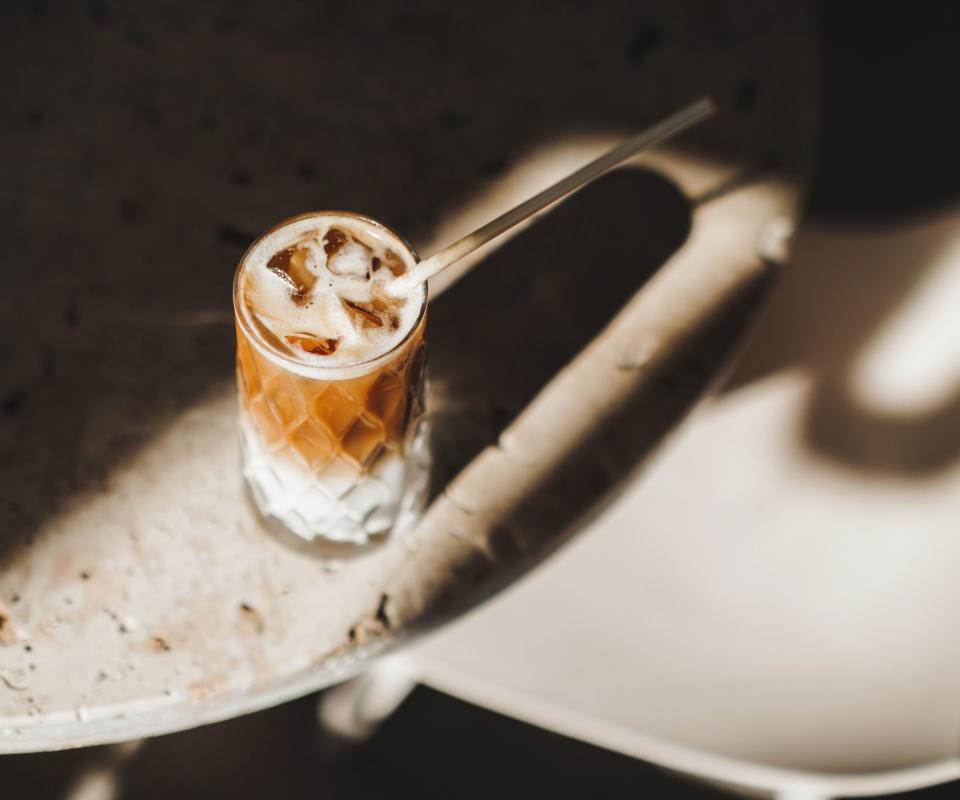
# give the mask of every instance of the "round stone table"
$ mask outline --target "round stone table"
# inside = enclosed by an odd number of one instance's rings
[[[732,5],[695,15],[683,4],[609,4],[579,20],[559,11],[515,13],[508,27],[436,3],[415,12],[402,5],[360,21],[346,5],[319,21],[316,9],[290,4],[290,14],[183,3],[148,9],[89,7],[88,14],[9,10],[16,36],[4,56],[30,66],[13,72],[15,122],[1,134],[12,165],[3,197],[8,230],[0,311],[0,753],[52,749],[139,738],[246,713],[318,689],[362,669],[365,660],[481,601],[557,549],[635,473],[720,373],[784,261],[816,132],[816,58],[807,5]],[[308,208],[337,206],[369,213],[408,234],[424,254],[590,158],[606,145],[709,90],[719,95],[723,114],[702,129],[605,178],[433,285],[429,333],[434,470],[432,503],[416,530],[360,552],[304,549],[265,530],[247,502],[238,472],[229,279],[245,244],[272,222]]]

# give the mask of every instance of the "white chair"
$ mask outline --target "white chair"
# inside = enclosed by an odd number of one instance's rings
[[[328,725],[360,735],[401,699],[414,680],[536,725],[713,781],[793,798],[871,795],[901,791],[960,778],[958,676],[960,672],[960,543],[956,535],[960,499],[960,467],[953,458],[934,459],[960,380],[953,311],[960,299],[960,215],[882,234],[810,232],[799,237],[794,261],[749,350],[740,375],[776,371],[711,401],[668,445],[662,457],[573,542],[513,587],[418,646],[326,696],[323,711]],[[849,407],[819,406],[816,396],[842,385]],[[900,426],[871,462],[883,418]],[[829,439],[831,412],[843,429]]]

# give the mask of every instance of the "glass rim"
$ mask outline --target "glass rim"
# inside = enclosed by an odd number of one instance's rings
[[[304,376],[331,380],[340,379],[333,376],[337,373],[344,373],[343,379],[364,374],[383,364],[404,347],[422,327],[429,299],[428,285],[423,286],[423,299],[416,319],[405,336],[390,349],[370,359],[335,366],[308,362],[285,353],[270,345],[259,333],[244,313],[240,299],[240,280],[251,252],[261,241],[284,227],[304,219],[316,217],[347,217],[380,230],[392,238],[407,251],[416,264],[421,260],[413,247],[401,236],[384,224],[368,216],[354,212],[334,210],[318,210],[305,212],[283,219],[258,236],[247,248],[238,263],[233,280],[233,304],[235,321],[242,330],[250,344],[269,360],[288,370]]]

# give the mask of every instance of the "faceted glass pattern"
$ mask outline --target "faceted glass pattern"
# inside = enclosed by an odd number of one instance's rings
[[[341,541],[361,542],[392,529],[397,515],[423,499],[428,465],[424,419],[424,318],[394,358],[364,375],[340,380],[320,380],[293,373],[265,357],[249,341],[242,327],[237,325],[237,366],[245,474],[262,513],[277,517],[304,539],[320,536]]]

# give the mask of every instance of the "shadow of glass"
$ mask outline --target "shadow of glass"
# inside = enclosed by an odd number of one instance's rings
[[[741,343],[776,281],[778,268],[761,271],[754,280],[746,283],[709,316],[700,320],[678,350],[652,370],[644,385],[632,393],[620,407],[597,421],[573,452],[537,479],[536,485],[527,491],[522,502],[494,520],[488,539],[491,552],[476,550],[453,568],[459,580],[434,601],[434,618],[423,621],[427,628],[453,617],[499,592],[527,569],[557,549],[616,498],[644,466],[668,433],[682,421],[719,375]]]
[[[644,170],[628,169],[606,176],[557,207],[499,249],[431,304],[429,324],[430,396],[434,461],[433,491],[441,489],[483,448],[490,445],[547,382],[603,329],[620,308],[682,245],[690,229],[691,207],[674,185],[660,175]]]

